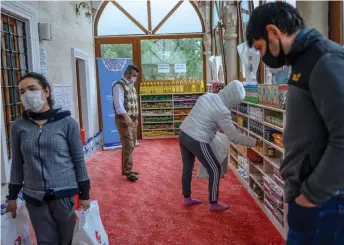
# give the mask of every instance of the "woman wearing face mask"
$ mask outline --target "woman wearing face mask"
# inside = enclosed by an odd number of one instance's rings
[[[51,88],[43,75],[35,73],[29,73],[22,78],[19,83],[19,89],[23,105],[26,109],[21,117],[14,121],[11,128],[12,163],[8,197],[9,201],[7,212],[12,212],[12,217],[16,218],[16,200],[19,192],[24,186],[24,198],[36,236],[38,244],[49,244],[64,245],[71,244],[75,223],[73,195],[79,194],[80,202],[83,209],[88,209],[90,205],[89,197],[90,183],[85,163],[79,127],[77,123],[71,116],[70,112],[52,108],[53,104]]]

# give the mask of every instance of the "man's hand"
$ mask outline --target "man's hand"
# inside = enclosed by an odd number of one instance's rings
[[[91,200],[80,200],[80,205],[82,208],[82,209],[86,211],[86,210],[90,208],[90,206]]]
[[[11,212],[12,214],[12,218],[15,219],[16,217],[17,205],[16,200],[9,200],[9,201],[8,205],[6,209],[6,213],[7,213]]]
[[[303,194],[300,194],[295,200],[295,202],[299,205],[303,207],[313,208],[319,206],[309,201],[308,200]]]

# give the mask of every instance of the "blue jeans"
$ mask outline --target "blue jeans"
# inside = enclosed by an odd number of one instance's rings
[[[294,201],[289,204],[288,217],[289,230],[286,245],[344,245],[344,199],[340,198],[333,198],[320,206],[313,208],[309,208],[303,207],[295,203]]]

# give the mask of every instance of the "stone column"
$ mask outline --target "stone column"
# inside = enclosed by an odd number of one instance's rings
[[[209,61],[209,57],[210,59],[212,53],[211,50],[211,34],[204,34],[203,40],[204,48],[205,52],[203,53],[206,57],[206,82],[209,83],[212,81],[212,73],[211,66]]]
[[[297,1],[296,3],[296,7],[304,19],[306,23],[306,25],[309,29],[314,28],[315,28],[326,37],[328,37],[329,28],[328,25],[328,9],[329,1]]]
[[[224,39],[226,40],[225,53],[225,57],[227,76],[227,83],[234,80],[238,79],[237,68],[237,54],[238,56],[237,47],[237,32],[236,34],[237,26],[237,9],[235,5],[227,5],[224,10],[224,20],[223,18],[225,29]]]

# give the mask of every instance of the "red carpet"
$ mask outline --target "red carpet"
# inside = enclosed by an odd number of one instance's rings
[[[99,201],[103,223],[110,239],[110,245],[193,245],[284,245],[283,239],[231,172],[225,179],[221,179],[220,196],[220,201],[232,205],[229,211],[215,213],[208,211],[207,181],[194,178],[193,183],[193,197],[200,198],[203,202],[201,206],[187,207],[182,206],[181,183],[181,157],[177,140],[142,140],[139,147],[135,149],[134,158],[134,170],[140,172],[138,183],[130,183],[121,176],[121,164],[120,159],[121,151],[98,151],[88,163],[92,186],[92,198]],[[198,167],[194,167],[196,175]]]

